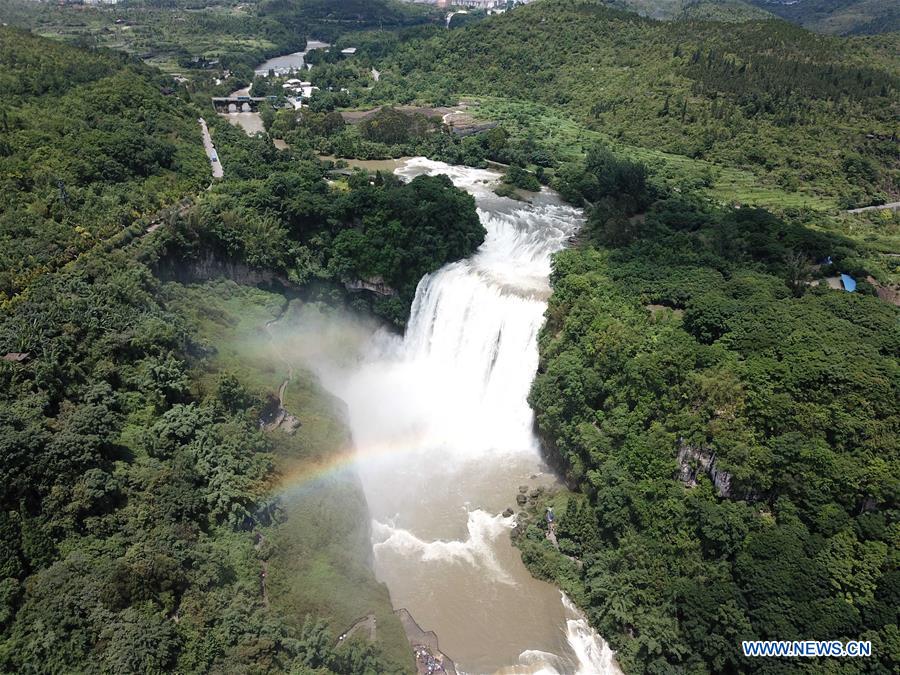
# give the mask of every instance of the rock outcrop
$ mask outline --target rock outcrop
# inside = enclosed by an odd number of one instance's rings
[[[272,271],[255,269],[241,262],[221,256],[208,250],[198,258],[183,261],[170,257],[161,259],[155,266],[156,275],[163,280],[173,280],[182,283],[200,282],[222,278],[230,279],[238,284],[250,286],[280,286],[284,288],[296,287],[290,281]]]
[[[702,473],[708,476],[713,483],[716,493],[721,497],[732,497],[732,476],[727,472],[719,469],[716,465],[715,453],[707,450],[682,443],[679,449],[677,458],[680,467],[678,477],[686,485],[690,487],[696,486],[698,476]]]
[[[363,290],[387,297],[393,297],[398,294],[396,290],[384,282],[383,278],[377,276],[366,279],[344,279],[342,282],[348,291],[359,291]]]

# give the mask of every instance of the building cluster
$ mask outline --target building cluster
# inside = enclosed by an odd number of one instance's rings
[[[307,81],[302,81],[298,79],[288,79],[282,86],[286,99],[296,108],[300,108],[303,101],[311,98],[314,91],[318,91],[318,87],[313,86],[311,82]]]
[[[490,11],[494,10],[498,10],[502,11],[516,5],[527,4],[532,0],[407,0],[407,1],[424,4],[432,4],[442,8],[448,8],[455,7],[460,8],[481,9]]]
[[[439,6],[449,7],[450,5],[455,6],[471,8],[490,9],[499,6],[505,6],[507,2],[496,0],[452,0],[452,4],[449,0],[445,2],[438,2]]]

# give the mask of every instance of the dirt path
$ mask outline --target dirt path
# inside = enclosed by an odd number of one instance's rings
[[[264,431],[271,431],[280,428],[287,433],[294,433],[301,425],[300,420],[285,409],[285,402],[286,390],[294,375],[292,363],[275,346],[274,336],[272,332],[272,326],[282,319],[287,310],[288,302],[286,301],[277,317],[265,323],[265,329],[268,334],[276,356],[287,368],[287,377],[281,384],[278,391],[278,408],[272,420],[263,425]]]
[[[178,217],[184,216],[193,205],[194,202],[192,197],[187,197],[173,205],[156,212],[150,219],[150,224],[138,238],[142,238],[150,234],[160,228],[165,223],[174,221]]]
[[[374,614],[370,614],[357,620],[344,632],[338,638],[338,644],[350,639],[358,633],[364,633],[363,637],[370,642],[375,642],[376,638],[376,618]]]

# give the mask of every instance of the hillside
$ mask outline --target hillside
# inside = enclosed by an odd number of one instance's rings
[[[771,14],[764,9],[742,0],[614,0],[605,3],[611,8],[627,10],[655,19],[671,20],[687,18],[704,19],[732,22],[772,18]]]
[[[900,31],[900,7],[898,3],[887,0],[801,0],[794,2],[782,0],[749,0],[757,7],[813,31],[841,35],[886,33]]]
[[[37,3],[26,0],[0,0],[0,20],[13,26],[29,29],[40,35],[86,47],[107,47],[132,54],[165,71],[210,76],[209,61],[218,60],[222,66],[252,78],[252,67],[270,56],[304,48],[306,42],[306,26],[295,23],[289,27],[278,20],[259,16],[253,4],[211,4],[203,11],[197,11],[190,2],[155,3],[151,2],[132,2],[113,5],[86,5]]]
[[[365,502],[356,476],[350,471],[307,482],[297,493],[287,491],[290,476],[315,476],[346,452],[349,440],[342,409],[301,362],[283,355],[278,343],[292,338],[275,323],[304,304],[279,292],[321,294],[331,308],[351,303],[340,282],[380,275],[397,293],[370,303],[354,298],[402,325],[418,279],[448,262],[470,254],[485,238],[471,198],[442,177],[421,176],[408,184],[353,175],[340,186],[328,184],[324,167],[309,154],[281,151],[211,115],[210,126],[227,174],[212,185],[197,118],[202,112],[172,90],[173,80],[123,54],[81,49],[0,27],[0,80],[7,94],[0,118],[0,244],[0,427],[0,672],[409,672],[412,655],[385,588],[372,574]],[[339,641],[340,632],[370,614],[378,624],[377,637]],[[278,279],[265,291],[201,273],[210,268],[242,278]],[[288,429],[261,424],[281,407],[300,422]]]
[[[340,33],[375,28],[393,28],[441,22],[441,15],[428,6],[407,4],[392,0],[375,0],[363,3],[343,2],[337,4],[319,0],[268,0],[248,2],[212,2],[199,9],[191,0],[174,0],[165,3],[138,1],[108,5],[55,4],[22,0],[0,0],[0,22],[30,30],[39,35],[85,47],[105,47],[129,53],[166,72],[182,74],[207,89],[228,70],[232,79],[222,94],[243,86],[253,78],[253,67],[270,57],[304,49],[308,37],[330,40]]]
[[[548,0],[426,40],[403,43],[380,66],[384,74],[376,87],[396,97],[398,87],[416,98],[434,91],[501,96],[541,102],[567,111],[575,120],[627,143],[753,170],[765,183],[839,198],[847,206],[888,200],[900,191],[896,139],[900,70],[890,42],[869,44],[816,35],[780,21],[729,24],[709,22],[659,22],[610,9],[595,2]]]
[[[0,387],[0,672],[407,673],[414,661],[386,588],[372,574],[370,517],[355,470],[347,470],[347,413],[309,371],[299,333],[318,343],[344,343],[315,318],[354,312],[403,328],[422,277],[477,250],[486,237],[472,197],[441,175],[411,179],[348,169],[342,158],[382,159],[418,155],[466,166],[504,168],[494,194],[520,198],[524,216],[489,218],[493,240],[515,241],[528,256],[489,255],[498,273],[468,266],[487,294],[469,294],[472,310],[437,292],[425,344],[450,332],[437,306],[455,311],[445,365],[478,383],[495,370],[514,375],[523,401],[540,315],[534,214],[566,212],[565,249],[556,254],[530,403],[546,456],[566,484],[519,493],[514,537],[531,572],[561,587],[614,649],[627,673],[892,673],[900,662],[899,311],[877,293],[897,290],[900,213],[884,210],[852,215],[836,208],[900,199],[898,36],[819,36],[739,3],[641,1],[644,12],[681,19],[663,22],[591,0],[543,0],[448,31],[428,8],[400,6],[389,0],[270,0],[257,4],[138,1],[121,7],[52,6],[0,0],[0,8],[58,41],[0,27]],[[210,109],[209,96],[245,81],[240,72],[214,86],[230,64],[246,73],[261,53],[294,49],[307,33],[336,42],[310,59],[318,92],[303,109],[260,107],[266,133],[250,136]],[[872,659],[777,661],[742,657],[740,640],[870,639]],[[405,409],[429,408],[423,420],[456,421],[454,398],[395,398],[385,388],[371,421],[405,422]],[[411,500],[416,513],[443,515],[448,452],[442,437],[431,456],[436,502]],[[432,591],[455,592],[426,562],[411,546],[429,607],[445,612]],[[412,370],[441,394],[449,381],[414,358],[400,380],[373,368],[391,390]],[[164,75],[146,60],[172,70],[195,50],[222,63],[191,68],[187,82]],[[212,181],[196,117],[205,116],[225,177]],[[585,212],[583,221],[565,207],[540,211],[543,184]],[[484,605],[517,634],[535,616]],[[476,334],[486,368],[470,368],[464,355]],[[841,272],[857,278],[854,294],[829,287]],[[499,328],[479,331],[475,316],[487,306]],[[284,78],[254,81],[262,93],[281,93]],[[479,456],[475,469],[488,494],[496,489]],[[498,410],[508,405],[509,381],[497,380]],[[504,273],[514,265],[531,278],[519,287]],[[527,325],[517,321],[526,300],[536,308]],[[482,435],[482,428],[460,415],[459,428]],[[440,533],[436,549],[463,549]],[[499,472],[518,483],[505,454]],[[488,543],[460,521],[471,543]]]
[[[209,177],[208,163],[201,147],[195,113],[167,88],[171,81],[120,54],[90,52],[57,44],[8,28],[0,28],[0,84],[6,94],[0,112],[0,155],[4,156],[0,168],[0,301],[24,288],[36,274],[56,267],[132,225],[143,214],[149,214],[199,188]]]
[[[550,459],[564,473],[574,493],[551,497],[519,536],[524,558],[536,575],[555,580],[586,609],[593,624],[610,641],[625,672],[755,673],[794,672],[741,654],[741,639],[866,639],[873,643],[873,658],[842,664],[839,673],[889,673],[900,657],[897,639],[897,487],[900,482],[900,445],[897,440],[900,337],[897,308],[877,298],[859,268],[858,245],[844,236],[812,230],[802,223],[758,209],[714,208],[695,197],[647,185],[647,169],[595,146],[579,169],[566,174],[562,194],[588,205],[588,222],[577,245],[555,257],[552,295],[540,341],[541,363],[529,397]],[[829,288],[820,278],[840,270],[859,275],[855,294]],[[546,505],[556,510],[556,545],[548,542],[543,514]],[[811,663],[811,672],[830,672],[824,659]]]
[[[732,22],[779,18],[819,33],[842,35],[886,33],[900,31],[900,7],[888,0],[611,0],[604,3],[611,8],[627,10],[655,19],[669,20],[699,19]]]
[[[687,0],[680,4],[674,17],[676,19],[720,21],[725,22],[737,22],[772,19],[773,15],[763,9],[741,0]]]
[[[426,4],[405,3],[399,0],[343,0],[339,2],[332,0],[262,0],[256,9],[260,17],[275,19],[279,24],[289,27],[307,28],[315,38],[332,41],[342,34],[368,29],[391,29],[428,24],[440,25],[443,19],[442,11]]]

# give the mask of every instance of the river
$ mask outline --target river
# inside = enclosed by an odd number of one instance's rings
[[[329,47],[329,43],[313,40],[308,40],[304,51],[296,52],[275,57],[257,65],[254,71],[256,75],[267,76],[270,70],[279,76],[289,74],[290,72],[304,69],[305,63],[305,57],[308,51]]]
[[[304,51],[296,52],[275,57],[260,64],[254,69],[255,75],[267,77],[271,70],[278,76],[286,75],[292,72],[304,69],[305,63],[305,57],[308,51],[315,49],[326,48],[330,44],[320,41],[308,40]],[[234,125],[242,128],[250,136],[266,131],[259,112],[237,112],[233,113],[218,113]],[[234,97],[241,96],[249,96],[249,86],[231,92],[230,96]]]
[[[555,481],[542,460],[526,398],[538,363],[537,338],[549,294],[550,258],[582,224],[582,214],[545,190],[528,204],[498,197],[491,192],[500,175],[493,171],[451,166],[421,158],[405,160],[395,173],[408,179],[420,174],[448,174],[455,184],[473,194],[488,237],[473,257],[447,266],[420,281],[406,334],[401,337],[381,329],[369,337],[352,368],[317,365],[324,383],[346,402],[358,457],[357,464],[372,518],[372,537],[376,575],[388,585],[395,608],[406,607],[424,629],[437,632],[442,650],[466,673],[618,673],[611,650],[556,587],[531,577],[509,537],[516,518],[501,515],[509,507],[515,508],[519,486],[552,485]]]

